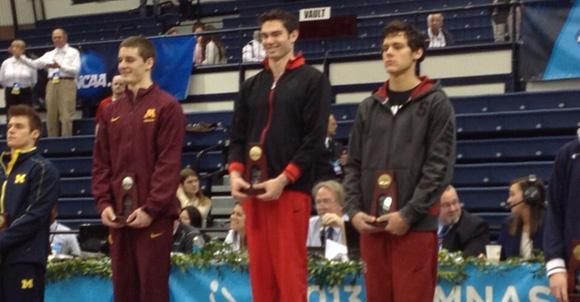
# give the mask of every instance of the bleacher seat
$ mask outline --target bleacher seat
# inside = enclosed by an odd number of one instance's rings
[[[461,140],[457,142],[456,154],[458,162],[477,161],[487,161],[487,162],[499,160],[524,160],[553,159],[562,146],[575,138],[570,136],[564,136],[562,137],[543,137],[521,138],[497,139]]]
[[[565,108],[561,109],[532,110],[526,111],[489,113],[467,114],[457,114],[457,131],[459,134],[480,133],[499,133],[523,131],[536,131],[551,130],[576,129],[580,124],[580,108]]]
[[[552,171],[553,162],[549,161],[535,161],[533,162],[501,163],[469,164],[456,164],[454,170],[452,184],[459,186],[499,186],[508,184],[512,181],[519,178],[524,177],[530,174],[534,174],[544,181],[548,180]]]
[[[471,212],[480,212],[507,211],[499,205],[507,200],[509,192],[509,187],[505,186],[501,187],[491,187],[479,188],[475,187],[461,188],[456,188],[459,199],[463,206]]]
[[[229,196],[216,196],[212,197],[212,203],[211,214],[217,216],[229,216],[231,213],[236,201],[233,197]]]
[[[80,198],[60,198],[58,201],[59,215],[59,219],[63,218],[68,219],[93,218],[100,217],[95,208],[95,203],[93,197],[82,197]]]

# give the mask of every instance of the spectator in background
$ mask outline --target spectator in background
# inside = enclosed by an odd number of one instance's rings
[[[95,117],[95,121],[96,125],[95,134],[98,130],[98,125],[100,121],[102,112],[105,107],[111,103],[122,97],[122,96],[125,91],[127,86],[126,84],[120,75],[117,75],[112,78],[111,84],[112,96],[109,97],[101,101],[99,105]]]
[[[196,43],[194,51],[194,65],[197,66],[201,65],[201,63],[203,59],[203,50],[202,46],[203,36],[201,35],[196,35],[199,33],[203,31],[205,25],[201,22],[198,21],[193,24],[192,28],[192,32],[195,34],[196,38]]]
[[[76,256],[80,256],[81,252],[79,244],[76,235],[71,233],[69,234],[59,234],[54,232],[69,232],[72,230],[66,226],[59,223],[56,219],[58,215],[58,207],[56,204],[52,209],[51,218],[50,233],[49,243],[53,254],[58,254]]]
[[[59,135],[59,120],[60,122],[61,136],[72,136],[72,123],[76,108],[76,86],[75,79],[80,70],[81,65],[80,54],[78,50],[70,46],[67,42],[67,34],[64,30],[59,28],[52,31],[52,39],[55,49],[46,53],[41,57],[35,60],[31,60],[24,55],[20,56],[19,60],[29,66],[38,69],[48,68],[48,76],[49,80],[46,87],[46,106],[47,116],[46,120],[48,136],[55,137]]]
[[[449,46],[454,46],[454,41],[452,36],[447,30],[443,29],[443,15],[440,13],[436,13],[428,15],[427,20],[428,28],[427,33],[429,40],[428,48],[437,48]]]
[[[201,228],[202,226],[202,216],[200,212],[197,207],[191,206],[187,206],[183,208],[182,208],[179,216],[179,220],[183,223],[190,225],[197,228]]]
[[[518,179],[512,182],[510,186],[507,202],[511,212],[511,216],[507,218],[501,229],[498,244],[502,245],[501,254],[501,259],[505,259],[511,257],[520,257],[527,259],[534,258],[533,249],[542,249],[543,245],[543,226],[545,206],[545,190],[544,183],[534,175],[529,175],[528,177]]]
[[[182,222],[178,219],[179,220],[174,221],[173,244],[172,252],[189,253],[193,252],[193,242],[196,236],[200,235],[200,231],[193,226],[189,224]]]
[[[491,9],[491,17],[495,42],[503,42],[507,40],[513,40],[514,30],[516,40],[519,40],[521,19],[521,6],[507,6],[511,2],[508,0],[489,0],[490,3],[495,4],[504,4],[504,6],[495,7]],[[514,26],[514,12],[515,14],[515,29]]]
[[[190,168],[184,168],[180,173],[180,184],[177,190],[176,194],[180,202],[182,208],[189,206],[193,206],[197,208],[201,214],[203,220],[206,220],[212,205],[211,199],[205,196],[203,191],[201,188],[198,173],[194,170]]]
[[[507,27],[507,23],[510,10],[509,6],[503,6],[499,7],[495,7],[491,8],[491,18],[493,29],[495,42],[504,42],[506,39],[507,31],[506,33]],[[495,4],[508,4],[511,0],[489,0],[490,3]]]
[[[6,113],[12,104],[13,105],[23,104],[32,106],[32,89],[37,82],[37,73],[36,69],[30,67],[19,60],[20,56],[25,53],[26,47],[25,41],[20,40],[14,40],[7,51],[13,55],[3,62],[0,68],[0,83],[5,89]]]
[[[147,4],[148,0],[140,0],[139,13],[140,11],[140,17],[143,18],[147,17]],[[160,0],[152,0],[153,4],[153,15],[155,16],[159,15],[159,6]]]
[[[245,221],[246,217],[242,206],[240,202],[236,202],[233,209],[232,213],[230,216],[230,230],[225,238],[224,243],[231,244],[233,250],[236,251],[240,250],[245,249],[247,245],[246,240]]]
[[[266,55],[264,48],[260,40],[260,31],[256,29],[253,33],[253,39],[246,44],[243,48],[242,53],[242,62],[261,62],[265,59]]]
[[[333,138],[336,134],[337,128],[338,126],[335,118],[333,114],[330,114],[328,124],[327,136],[324,143],[325,145],[325,151],[318,159],[316,163],[315,176],[316,180],[325,180],[342,179],[344,175],[343,170],[347,157],[346,151],[341,143]]]
[[[223,64],[227,63],[227,56],[225,47],[220,38],[218,33],[211,35],[205,35],[201,42],[202,54],[202,58],[201,65],[208,65]],[[217,29],[213,26],[209,25],[204,25],[204,31],[212,31]]]
[[[179,30],[175,27],[171,27],[165,34],[166,35],[177,35],[179,34]]]
[[[312,191],[315,200],[316,210],[318,215],[310,218],[306,245],[309,247],[318,247],[322,246],[322,239],[321,230],[323,230],[325,240],[331,240],[346,245],[345,221],[348,221],[348,217],[343,211],[345,195],[344,189],[340,183],[331,180],[318,183]]]
[[[439,251],[443,248],[451,252],[462,251],[464,256],[479,256],[485,253],[485,246],[489,244],[488,223],[483,219],[468,212],[467,210],[463,209],[456,191],[450,184],[440,198],[440,206],[438,234],[439,240]]]
[[[580,185],[580,132],[579,137],[563,146],[557,153],[553,167],[548,189],[548,197],[549,201],[545,224],[544,241],[544,251],[546,263],[546,269],[552,294],[559,302],[568,300],[567,271],[571,269],[568,265],[572,252],[573,241],[580,239],[580,230],[578,220],[580,216]]]

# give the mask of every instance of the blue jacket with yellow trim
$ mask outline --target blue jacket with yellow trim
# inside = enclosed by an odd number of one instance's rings
[[[13,153],[3,152],[0,156],[0,180],[2,184],[0,195],[0,210],[9,216],[9,226],[0,232],[0,252],[2,256],[1,266],[16,263],[36,263],[45,266],[48,254],[49,227],[50,223],[51,210],[57,202],[60,193],[59,174],[54,166],[34,149],[25,151],[18,150]]]

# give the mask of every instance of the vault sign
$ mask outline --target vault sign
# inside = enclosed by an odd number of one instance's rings
[[[300,10],[299,19],[300,22],[311,21],[322,20],[326,20],[330,19],[331,15],[331,7],[329,6],[327,7],[309,8]]]

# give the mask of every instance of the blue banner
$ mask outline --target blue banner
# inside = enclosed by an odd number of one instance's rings
[[[533,302],[545,302],[556,301],[550,294],[550,290],[548,281],[543,270],[539,271],[542,265],[538,264],[526,264],[515,268],[505,267],[499,269],[491,267],[488,271],[480,272],[476,266],[468,265],[466,272],[468,277],[462,284],[458,285],[449,283],[444,281],[440,281],[436,289],[434,302],[522,302],[526,301]]]
[[[557,39],[545,72],[544,75],[543,80],[561,79],[570,78],[580,78],[580,1],[574,1],[574,5],[570,11],[568,18]]]
[[[580,78],[580,0],[574,0],[573,4],[569,1],[551,1],[526,3],[522,8],[521,43],[519,47],[519,69],[521,73],[521,78],[525,81],[534,81],[573,78]]]
[[[434,302],[548,302],[557,301],[551,296],[547,279],[539,264],[517,266],[516,268],[493,266],[483,271],[472,265],[467,266],[468,278],[460,284],[452,284],[444,281],[440,281],[436,289]],[[177,269],[172,270],[169,282],[170,286],[170,302],[252,302],[251,295],[250,280],[247,272],[232,271],[230,266],[220,265],[201,270],[191,268],[184,272]],[[90,302],[112,302],[112,288],[111,281],[97,278],[79,277],[69,280],[48,284],[46,288],[46,302],[75,302],[79,301]],[[366,293],[362,276],[355,279],[349,277],[342,285],[330,288],[310,284],[308,288],[308,302],[361,302],[366,301]]]
[[[194,36],[173,36],[169,37],[155,38],[151,40],[155,46],[157,53],[157,61],[152,76],[154,81],[158,82],[159,86],[179,100],[184,100],[187,96],[187,90],[193,64],[193,57],[195,42]]]

